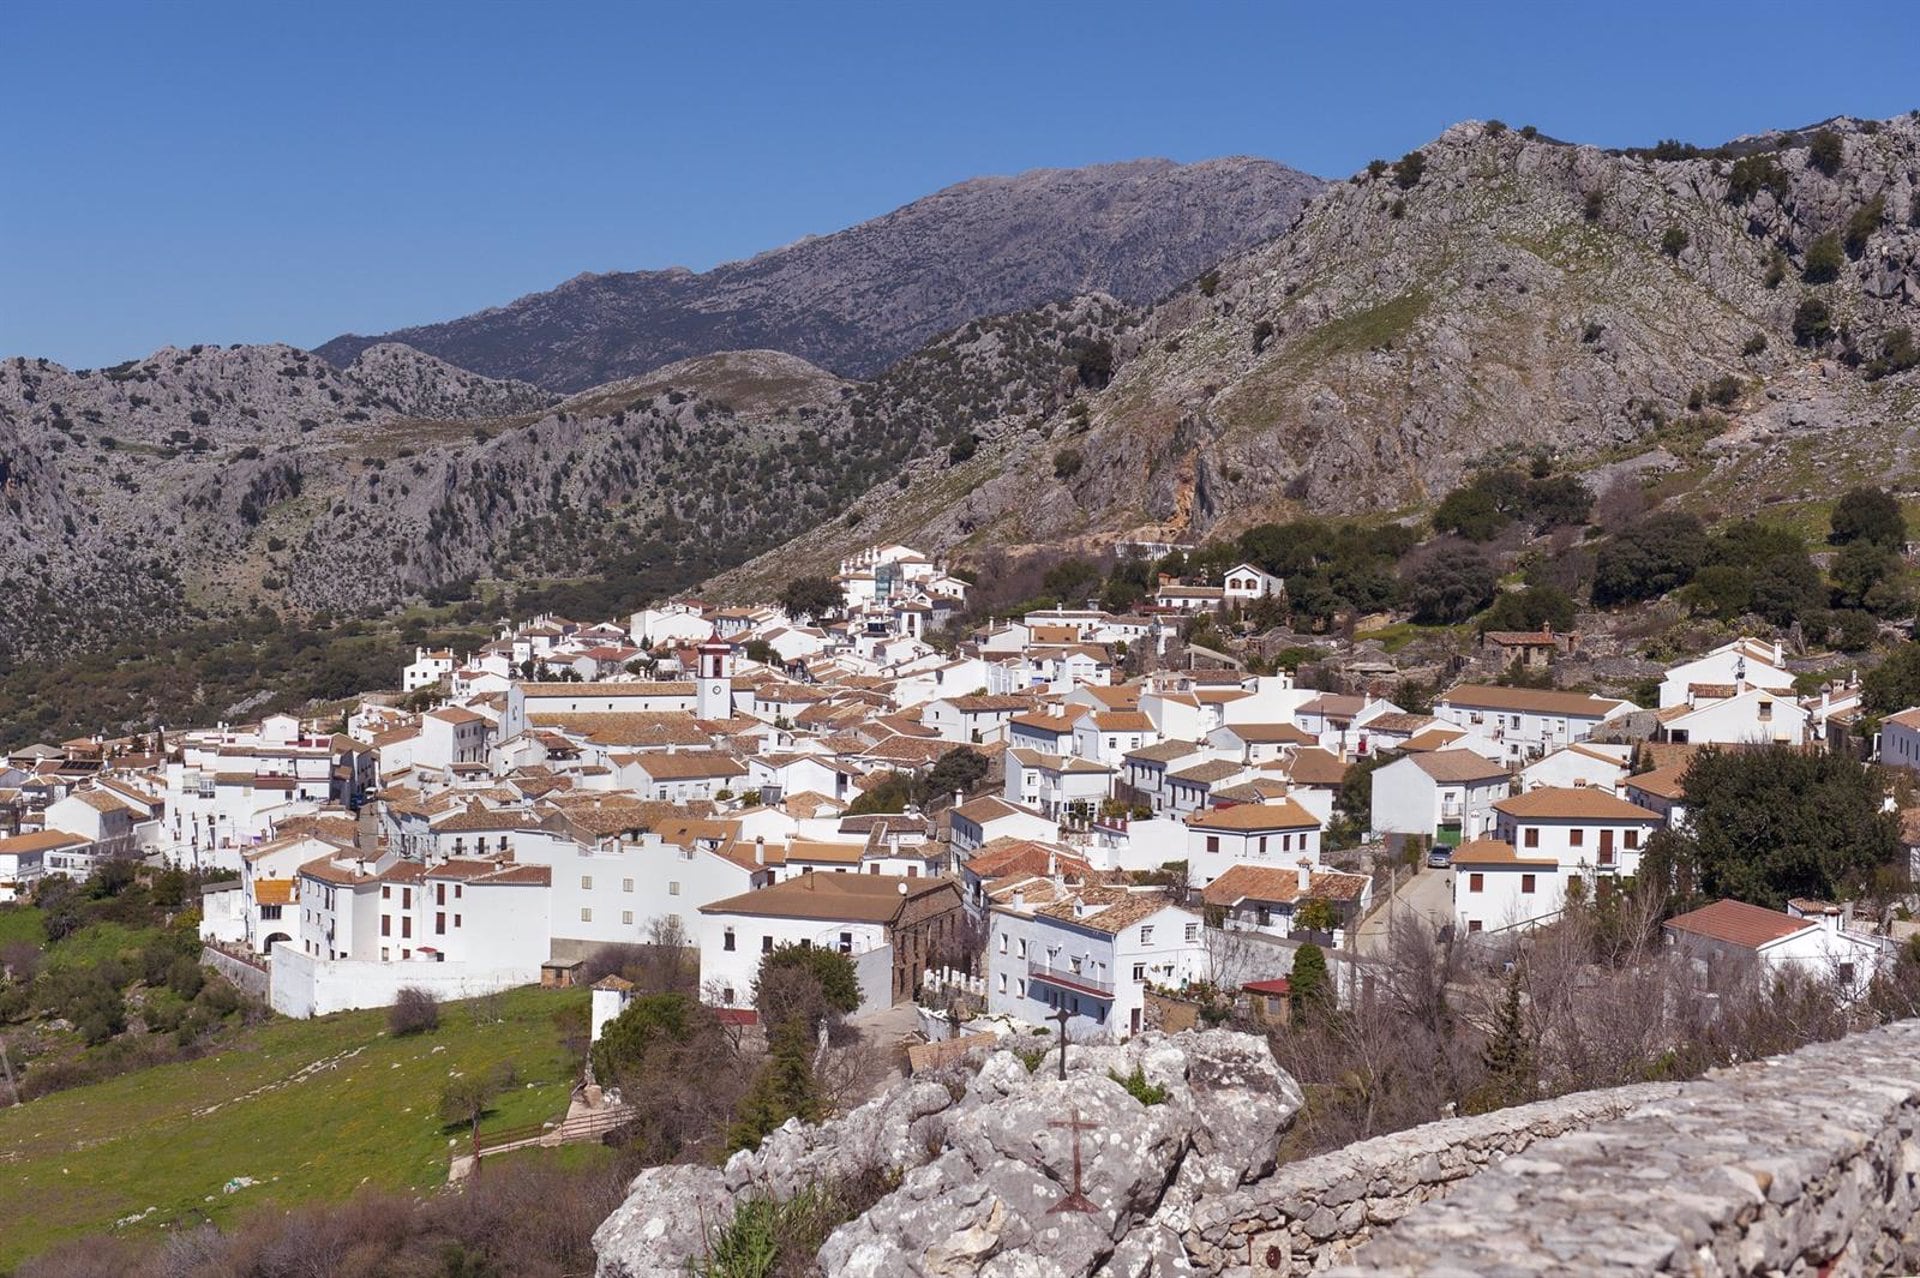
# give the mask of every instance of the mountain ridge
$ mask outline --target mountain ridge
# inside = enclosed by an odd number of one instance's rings
[[[841,231],[809,237],[698,273],[681,266],[657,271],[581,273],[557,286],[453,320],[398,329],[381,337],[342,335],[313,350],[339,367],[376,342],[399,341],[478,373],[571,392],[642,373],[678,359],[725,349],[784,349],[841,376],[865,379],[965,321],[1098,291],[1135,305],[1149,303],[1227,254],[1283,231],[1322,180],[1257,157],[1226,157],[1186,164],[1154,159],[968,179]]]

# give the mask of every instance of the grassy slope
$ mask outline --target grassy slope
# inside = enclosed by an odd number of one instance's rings
[[[561,1009],[585,1004],[586,992],[523,989],[504,996],[502,1024],[478,1024],[472,1004],[447,1004],[438,1032],[396,1040],[386,1036],[383,1011],[356,1012],[307,1022],[276,1020],[244,1034],[217,1056],[136,1073],[0,1111],[0,1232],[0,1267],[9,1266],[66,1238],[111,1228],[116,1221],[152,1210],[134,1229],[154,1228],[177,1219],[224,1219],[258,1204],[344,1197],[359,1186],[426,1189],[445,1183],[451,1137],[434,1114],[440,1087],[450,1073],[515,1061],[521,1081],[499,1101],[482,1129],[555,1119],[563,1113],[573,1080],[552,1016]],[[261,1182],[227,1195],[221,1187],[238,1176]]]

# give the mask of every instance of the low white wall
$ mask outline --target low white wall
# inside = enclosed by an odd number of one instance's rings
[[[883,945],[853,956],[861,997],[860,1013],[887,1009],[892,1006],[892,978],[894,951],[890,945]]]
[[[274,1010],[291,1017],[304,1018],[339,1011],[392,1005],[402,987],[420,987],[443,999],[472,998],[539,981],[539,968],[483,968],[460,962],[419,962],[385,963],[362,960],[322,960],[282,944],[273,948],[269,1002]]]

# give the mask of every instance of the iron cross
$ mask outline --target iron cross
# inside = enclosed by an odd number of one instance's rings
[[[1065,1081],[1066,1075],[1067,1025],[1071,1015],[1063,1004],[1047,1019],[1057,1021],[1060,1027],[1059,1034],[1058,1080]]]
[[[1099,1210],[1082,1192],[1082,1170],[1081,1131],[1096,1130],[1098,1124],[1082,1121],[1076,1108],[1070,1111],[1070,1121],[1049,1121],[1049,1127],[1067,1129],[1071,1133],[1073,1156],[1073,1176],[1072,1189],[1048,1210],[1047,1214],[1071,1212],[1082,1213],[1094,1213]]]

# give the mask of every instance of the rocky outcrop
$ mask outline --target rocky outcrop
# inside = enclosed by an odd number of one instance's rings
[[[1049,1056],[1034,1069],[1011,1049],[993,1052],[975,1073],[909,1081],[839,1120],[815,1127],[789,1123],[752,1152],[735,1155],[723,1169],[661,1168],[641,1173],[626,1203],[595,1233],[601,1275],[651,1278],[682,1274],[739,1200],[759,1194],[777,1199],[879,1169],[899,1176],[898,1187],[831,1236],[819,1254],[822,1271],[838,1275],[1146,1275],[1184,1272],[1184,1232],[1202,1196],[1232,1191],[1273,1172],[1280,1137],[1303,1102],[1297,1085],[1277,1067],[1264,1040],[1223,1030],[1172,1035],[1149,1034],[1120,1046],[1070,1047],[1068,1077],[1058,1080]],[[1164,1098],[1145,1104],[1119,1082],[1137,1070]]]
[[[1241,157],[1183,165],[1158,159],[977,179],[952,186],[871,221],[697,273],[684,270],[582,275],[552,290],[456,320],[404,329],[378,339],[343,335],[315,352],[343,368],[369,345],[400,341],[476,372],[572,392],[714,351],[760,348],[784,351],[848,377],[869,377],[936,336],[970,321],[1099,290],[1136,305],[1150,303],[1220,260],[1283,232],[1322,181],[1270,161]]]

